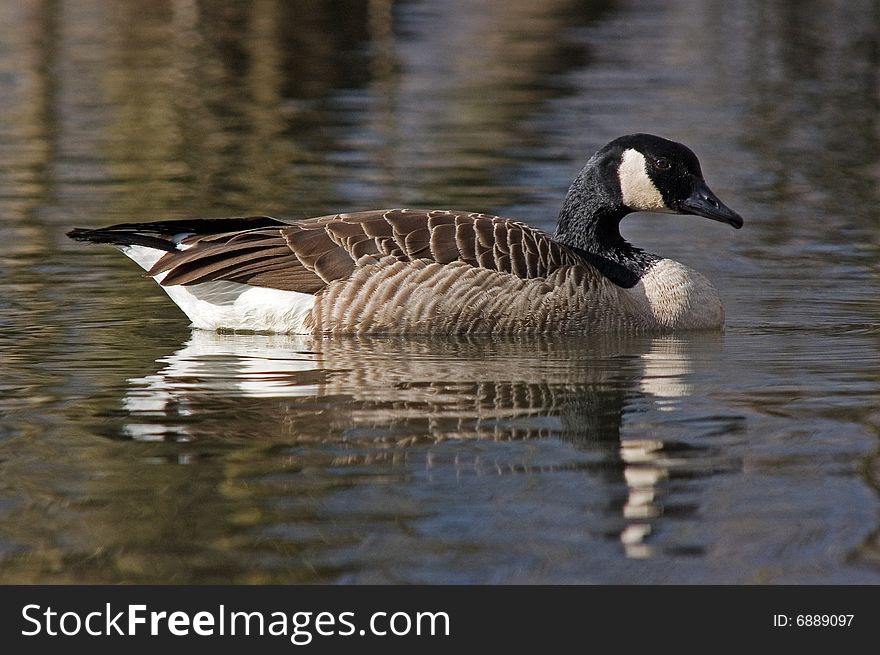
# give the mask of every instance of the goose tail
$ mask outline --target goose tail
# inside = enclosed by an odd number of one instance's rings
[[[265,216],[246,217],[169,220],[147,223],[124,223],[95,229],[87,228],[75,228],[66,233],[68,237],[77,241],[108,244],[122,247],[131,246],[141,246],[170,252],[178,249],[178,245],[183,238],[195,235],[215,234],[271,227],[281,227],[289,224],[274,218]]]

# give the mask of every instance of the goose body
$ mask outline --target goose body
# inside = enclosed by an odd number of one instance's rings
[[[719,329],[725,317],[717,291],[704,276],[677,262],[636,249],[619,235],[619,220],[632,211],[652,211],[696,214],[741,227],[742,219],[723,204],[705,185],[696,156],[685,146],[650,135],[636,134],[613,140],[589,160],[568,190],[553,237],[516,220],[483,214],[445,210],[391,209],[332,215],[290,222],[267,217],[186,220],[120,224],[104,228],[71,230],[70,238],[116,245],[157,281],[197,328],[316,334],[516,334]]]

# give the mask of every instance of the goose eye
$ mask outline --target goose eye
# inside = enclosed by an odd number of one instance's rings
[[[654,163],[656,168],[660,170],[668,170],[671,166],[670,161],[665,158],[657,158]]]

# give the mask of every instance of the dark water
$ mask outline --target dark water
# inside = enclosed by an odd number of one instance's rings
[[[880,568],[880,13],[875,2],[554,1],[136,2],[30,0],[0,5],[0,582],[350,582],[879,583]],[[128,220],[266,213],[289,218],[394,205],[463,208],[515,216],[549,230],[567,185],[588,154],[616,135],[645,130],[686,142],[700,155],[709,184],[747,220],[741,232],[694,218],[644,214],[627,220],[631,240],[704,271],[721,291],[729,315],[726,333],[649,338],[465,339],[315,339],[193,332],[165,295],[114,250],[68,242],[66,229]]]

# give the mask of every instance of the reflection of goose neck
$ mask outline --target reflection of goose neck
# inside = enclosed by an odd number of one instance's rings
[[[694,368],[694,356],[697,349],[721,345],[717,335],[702,335],[696,339],[693,334],[687,338],[668,336],[658,337],[651,340],[650,349],[642,355],[643,372],[639,386],[641,392],[656,399],[661,409],[665,409],[668,402],[691,396],[694,390],[691,378]]]

